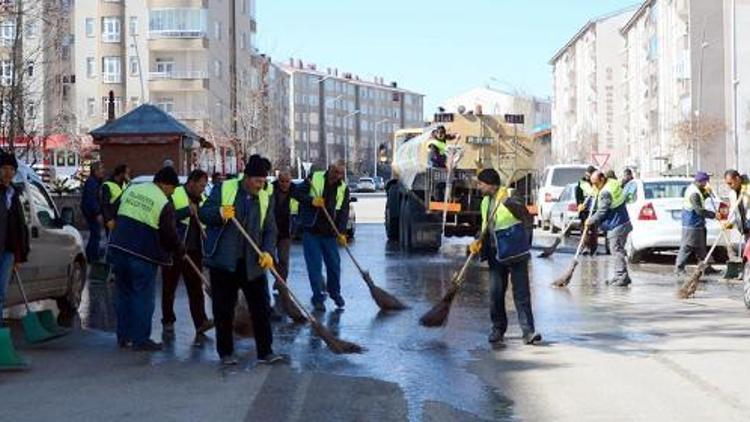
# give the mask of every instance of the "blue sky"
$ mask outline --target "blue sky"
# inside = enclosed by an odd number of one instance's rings
[[[422,0],[382,0],[370,1],[324,0],[257,0],[258,48],[278,62],[287,62],[289,57],[300,58],[306,63],[316,63],[319,70],[331,67],[356,74],[367,80],[380,75],[387,81],[396,80],[400,86],[425,94],[425,114],[430,115],[442,100],[472,88],[488,84],[504,90],[518,89],[526,93],[544,96],[551,95],[551,68],[547,63],[551,56],[591,18],[636,4],[638,0],[476,0],[472,1]],[[501,79],[502,85],[489,78]]]

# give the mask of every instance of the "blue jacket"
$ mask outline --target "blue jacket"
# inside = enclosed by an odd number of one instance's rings
[[[101,214],[100,197],[101,181],[91,175],[85,182],[83,188],[81,202],[81,208],[83,216],[87,219],[93,219]]]
[[[247,272],[247,279],[252,280],[261,276],[266,272],[257,264],[258,256],[246,240],[232,222],[224,223],[220,215],[221,203],[221,185],[215,185],[209,197],[199,211],[199,217],[206,226],[207,237],[204,246],[204,263],[207,267],[232,272],[236,271],[238,261],[244,258]],[[259,227],[260,223],[260,210],[257,198],[247,193],[240,182],[240,187],[234,202],[236,218],[264,252],[273,254],[276,244],[277,232],[273,208],[273,201],[270,201],[263,228]]]

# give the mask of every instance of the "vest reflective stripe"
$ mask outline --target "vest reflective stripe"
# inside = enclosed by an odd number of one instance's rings
[[[687,211],[693,211],[693,205],[690,197],[697,193],[699,195],[701,206],[705,205],[704,204],[704,198],[702,193],[700,190],[695,184],[691,183],[686,190],[683,200],[683,209]]]
[[[290,201],[289,208],[290,206],[290,214],[293,215],[298,215],[299,211],[299,205],[298,201],[292,198]]]
[[[174,205],[176,211],[182,210],[190,205],[191,201],[187,192],[184,186],[178,186],[175,190],[172,196],[172,201]],[[187,217],[180,221],[183,225],[189,225],[190,217]],[[202,206],[206,199],[206,197],[203,193],[201,196],[201,200],[198,206]],[[206,226],[201,223],[202,228]]]
[[[326,182],[325,177],[325,172],[319,171],[312,174],[311,182],[310,197],[322,196],[324,191]],[[335,208],[337,211],[341,210],[344,201],[346,186],[342,180],[337,188],[336,197],[336,204]]]
[[[429,141],[428,146],[434,146],[438,150],[439,154],[444,155],[448,154],[447,153],[447,144],[448,143],[433,139]]]
[[[580,180],[578,184],[582,191],[585,196],[589,197],[594,196],[595,190],[589,181]]]
[[[110,195],[109,203],[113,205],[122,194],[127,187],[127,184],[123,184],[123,186],[118,185],[116,182],[111,181],[107,181],[102,184],[108,187]]]
[[[221,206],[234,206],[235,200],[238,192],[241,179],[234,179],[225,181],[221,185]],[[258,193],[258,198],[260,206],[260,227],[263,228],[270,202],[270,196],[266,190],[262,189]]]
[[[597,197],[597,202],[602,192],[609,192],[612,197],[611,209],[615,209],[621,206],[626,202],[626,198],[623,191],[622,187],[619,181],[615,179],[608,179],[603,188],[598,192]]]
[[[501,203],[495,213],[494,222],[494,230],[496,231],[505,230],[513,226],[522,223]],[[481,205],[482,227],[482,231],[484,231],[488,222],[488,217],[491,212],[490,207],[490,203],[491,201],[489,196],[485,196],[482,201]],[[503,200],[506,196],[500,194],[501,190],[496,195],[496,200]]]
[[[159,230],[159,219],[163,208],[168,202],[168,198],[155,183],[146,183],[140,185],[134,186],[126,190],[121,199],[121,204],[118,211],[118,216],[124,216],[146,225],[156,230]]]

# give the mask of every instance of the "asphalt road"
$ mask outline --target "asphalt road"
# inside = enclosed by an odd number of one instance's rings
[[[472,266],[445,328],[429,329],[418,326],[418,317],[440,298],[461,260],[468,239],[451,239],[442,254],[408,255],[385,243],[382,222],[359,225],[352,249],[379,285],[411,305],[410,310],[388,315],[378,311],[352,264],[343,256],[343,292],[348,304],[344,312],[329,311],[318,316],[335,334],[368,348],[362,355],[333,355],[308,327],[279,321],[274,327],[276,351],[289,355],[289,364],[270,368],[256,365],[252,339],[238,340],[241,366],[230,370],[220,369],[211,338],[195,346],[183,288],[179,288],[177,334],[165,351],[149,354],[118,350],[112,333],[94,330],[78,330],[64,338],[35,347],[25,344],[15,323],[16,344],[34,362],[31,372],[0,374],[0,420],[36,420],[255,421],[515,420],[568,421],[695,420],[747,421],[750,417],[748,313],[740,300],[741,288],[738,283],[709,278],[693,300],[677,300],[676,285],[667,262],[632,266],[634,284],[628,289],[609,287],[602,283],[610,269],[608,256],[583,258],[568,289],[553,289],[548,284],[570,265],[571,254],[559,253],[548,259],[533,258],[531,265],[535,317],[546,342],[536,347],[522,346],[511,300],[507,347],[495,350],[485,341],[490,327],[487,307],[488,271],[483,264]],[[310,290],[299,244],[292,250],[291,286],[307,304]],[[361,200],[358,213],[376,215],[382,210]],[[161,337],[158,308],[154,318],[154,338]],[[538,234],[536,242],[543,244],[551,238]]]

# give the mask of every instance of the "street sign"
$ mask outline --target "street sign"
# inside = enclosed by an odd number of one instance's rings
[[[505,114],[504,117],[506,123],[511,124],[524,124],[525,120],[524,115],[522,114]]]
[[[311,168],[313,163],[311,162],[303,162],[302,164],[303,168],[305,171],[305,175],[309,175],[310,171]]]
[[[609,160],[610,157],[610,153],[592,153],[591,155],[593,163],[594,163],[596,167],[600,169],[604,168],[607,164]]]

